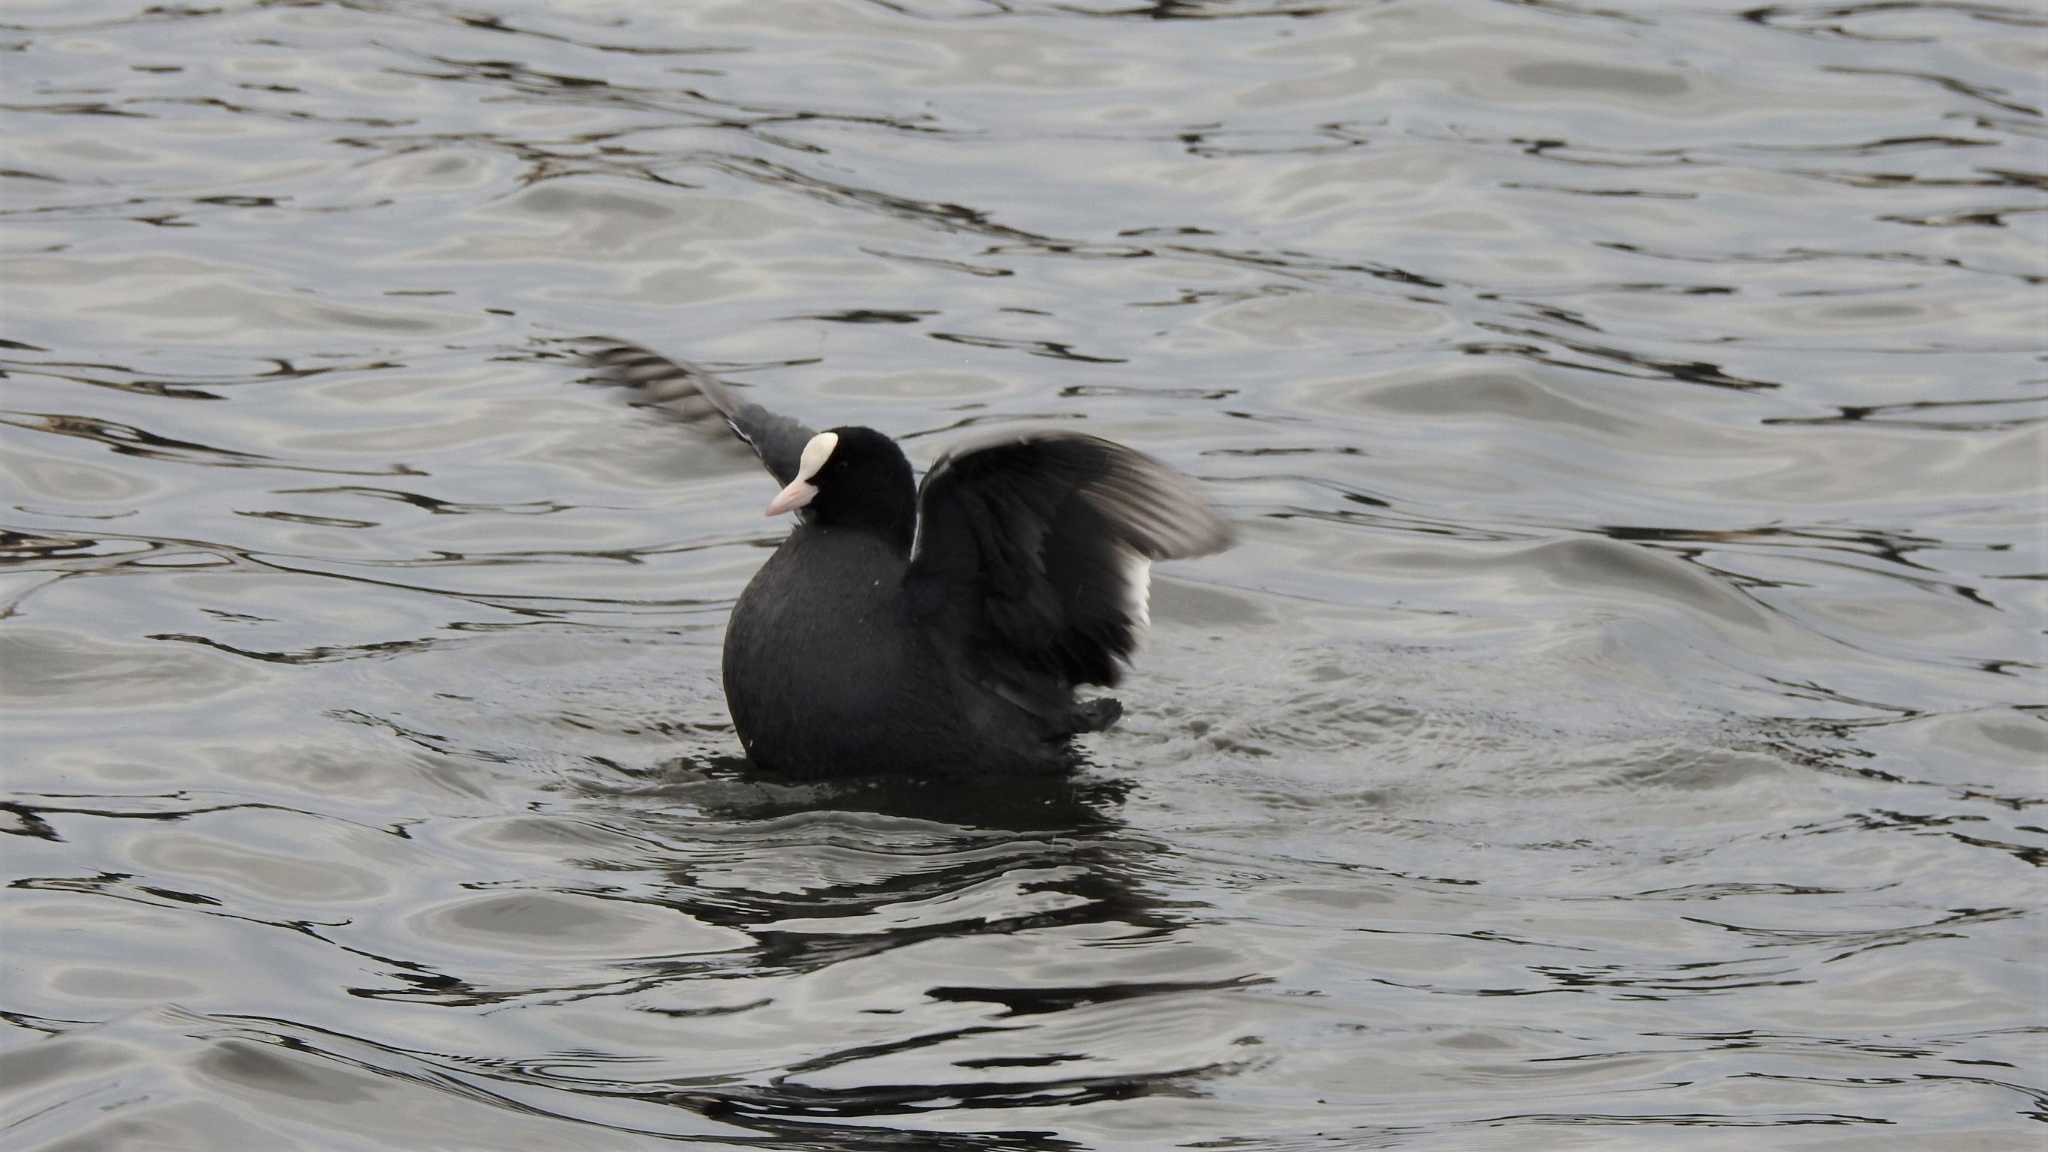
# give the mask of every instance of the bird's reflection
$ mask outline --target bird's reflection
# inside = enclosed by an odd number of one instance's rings
[[[1105,774],[1083,754],[1075,753],[1067,771],[1026,775],[989,775],[909,776],[881,773],[822,780],[770,771],[739,757],[719,756],[670,764],[662,789],[688,801],[707,816],[732,821],[762,821],[803,813],[841,811],[932,822],[991,832],[1109,832],[1120,825],[1113,813],[1132,787],[1127,779]]]
[[[698,919],[750,934],[756,946],[746,966],[755,979],[789,978],[913,945],[943,946],[993,935],[1073,931],[1170,949],[1192,910],[1157,893],[1159,844],[1129,833],[1117,812],[1133,785],[1128,775],[1084,761],[1067,773],[1023,777],[794,779],[759,770],[741,758],[713,756],[672,761],[630,794],[634,803],[655,806],[648,819],[669,851],[667,902]],[[908,1013],[899,1036],[832,1047],[830,1039],[800,1064],[749,1083],[675,1085],[668,1102],[775,1136],[817,1135],[836,1121],[858,1121],[860,1137],[878,1147],[943,1147],[929,1133],[870,1127],[893,1116],[912,1117],[933,1108],[1004,1109],[1183,1092],[1218,1068],[1174,1066],[1110,1075],[1081,1075],[1077,1056],[992,1061],[944,1058],[976,1032],[1029,1029],[1109,1001],[1217,992],[1217,982],[1156,979],[1156,972],[1110,964],[1047,987],[1001,970],[970,964],[920,992],[928,1003],[986,1003],[996,1012],[987,1024],[963,1029]],[[940,1082],[822,1088],[801,1073],[921,1050],[947,1070]],[[1057,1148],[1063,1141],[1010,1132],[960,1137],[960,1147]]]

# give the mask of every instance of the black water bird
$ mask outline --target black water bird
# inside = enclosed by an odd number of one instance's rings
[[[1079,685],[1114,686],[1146,625],[1150,562],[1213,553],[1230,544],[1231,531],[1185,476],[1150,457],[1105,439],[1064,431],[1006,432],[947,452],[919,483],[898,444],[880,432],[852,425],[819,432],[744,399],[715,376],[634,345],[606,340],[588,356],[601,381],[630,387],[636,404],[654,405],[699,426],[721,420],[750,447],[782,487],[766,514],[796,513],[796,527],[743,591],[732,613],[723,651],[723,683],[734,726],[752,761],[770,770],[808,776],[1055,771],[1071,763],[1070,737],[1109,726],[1122,711],[1112,698],[1078,699]]]

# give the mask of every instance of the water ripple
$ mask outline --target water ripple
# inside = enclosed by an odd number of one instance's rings
[[[98,2],[7,15],[0,242],[11,259],[0,360],[0,722],[8,734],[0,924],[16,964],[0,1005],[0,1124],[23,1146],[775,1147],[1017,1149],[1704,1143],[1852,1137],[2006,1147],[2035,1139],[2045,1115],[2036,970],[2044,795],[2041,286],[2040,14],[1973,0],[1670,11],[1570,2],[1213,1],[556,7],[349,2],[134,8]],[[868,423],[900,436],[918,468],[976,429],[1057,423],[1127,440],[1194,474],[1241,529],[1238,550],[1155,574],[1151,642],[1072,779],[957,783],[780,780],[741,761],[718,687],[722,619],[777,535],[752,466],[579,379],[573,337],[615,331],[707,364],[814,424]]]

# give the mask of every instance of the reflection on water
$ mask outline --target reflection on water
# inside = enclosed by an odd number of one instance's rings
[[[674,1147],[960,1148],[1717,1146],[1737,1142],[2027,1146],[2048,1117],[2039,1005],[2043,621],[2042,17],[2006,4],[1778,5],[1744,10],[1178,1],[1144,6],[897,3],[445,7],[395,4],[18,5],[0,22],[8,154],[0,168],[0,725],[5,728],[0,1105],[9,1147]],[[740,763],[717,680],[724,616],[777,537],[757,470],[580,381],[573,338],[602,331],[702,361],[808,421],[869,423],[902,437],[920,467],[981,426],[1083,422],[1195,473],[1240,525],[1243,547],[1156,574],[1153,635],[1112,729],[1068,780],[794,782]]]

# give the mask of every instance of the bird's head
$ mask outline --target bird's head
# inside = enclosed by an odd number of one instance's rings
[[[908,548],[915,522],[915,480],[908,460],[891,437],[865,427],[837,427],[814,435],[802,451],[796,477],[767,505],[766,516],[800,511],[805,523],[825,527],[866,527]]]

